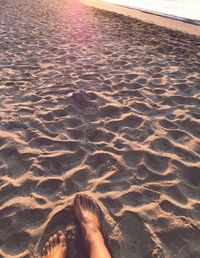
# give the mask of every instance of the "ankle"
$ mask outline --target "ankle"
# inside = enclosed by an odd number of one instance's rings
[[[102,234],[99,229],[98,227],[94,227],[93,225],[88,225],[87,227],[83,229],[84,234],[86,242],[92,243],[97,241],[101,241],[105,242],[104,241]]]

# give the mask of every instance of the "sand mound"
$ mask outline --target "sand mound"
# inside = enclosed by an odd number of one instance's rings
[[[200,251],[200,169],[200,124],[199,120],[200,42],[199,38],[151,25],[120,15],[87,7],[75,1],[18,0],[12,1],[1,1],[1,51],[0,121],[0,257],[38,257],[45,242],[57,229],[65,230],[70,244],[69,257],[86,258],[80,238],[80,229],[74,217],[72,203],[76,192],[85,192],[97,199],[105,218],[102,225],[106,243],[113,257],[124,258],[171,257],[198,258]]]

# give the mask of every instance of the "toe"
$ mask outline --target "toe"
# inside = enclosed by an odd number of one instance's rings
[[[59,230],[57,233],[57,238],[59,244],[60,242],[60,237],[64,235],[63,231]]]
[[[50,251],[50,246],[48,241],[45,245],[44,250],[45,248],[45,254],[48,254]]]
[[[91,206],[90,197],[86,195],[84,197],[85,203],[85,207],[90,210],[91,210]]]
[[[86,208],[94,213],[96,213],[95,204],[96,204],[93,199],[89,196],[87,195],[82,195],[84,196],[84,200],[85,206]]]
[[[53,238],[53,243],[52,241],[54,247],[55,246],[58,244],[58,239],[57,234],[54,234],[52,238]]]
[[[45,246],[42,251],[42,258],[45,258],[47,253],[46,252]]]
[[[80,202],[80,207],[86,208],[85,207],[85,200],[84,195],[80,194],[80,198],[79,196]]]
[[[58,237],[64,234],[60,229],[57,233],[57,235]]]
[[[59,243],[62,245],[60,246],[66,247],[66,241],[65,236],[63,232],[61,232],[61,234],[59,236]]]
[[[75,196],[74,203],[75,207],[79,207],[81,204],[81,198],[80,194],[78,194]]]
[[[87,200],[89,209],[94,213],[95,213],[95,206],[92,198],[88,196]]]
[[[53,237],[50,237],[49,242],[49,249],[51,250],[53,247]]]
[[[88,195],[84,194],[82,195],[84,207],[85,209],[89,209],[90,211],[90,202],[89,198],[90,198]]]

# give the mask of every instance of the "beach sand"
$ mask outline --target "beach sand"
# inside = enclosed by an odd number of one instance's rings
[[[129,7],[124,6],[110,3],[102,0],[80,0],[81,3],[97,8],[113,12],[141,20],[148,23],[159,25],[159,26],[175,30],[182,31],[182,32],[194,35],[200,36],[200,26],[198,25],[198,21],[193,20],[187,22],[185,21],[181,21],[181,18],[175,17],[173,19],[168,17],[165,14],[161,15],[157,15],[147,11],[143,11],[136,8],[136,9]]]
[[[79,227],[73,212],[73,200],[76,192],[84,192],[95,198],[103,211],[104,217],[101,225],[106,244],[113,258],[199,258],[200,248],[200,66],[200,37],[164,28],[115,13],[86,6],[77,1],[45,0],[0,0],[0,35],[1,39],[0,66],[0,210],[0,257],[38,257],[44,244],[53,233],[60,229],[64,230],[68,238],[69,252],[68,258],[86,258]]]

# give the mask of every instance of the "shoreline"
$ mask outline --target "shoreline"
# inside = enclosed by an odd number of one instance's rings
[[[171,19],[176,21],[180,21],[184,23],[193,25],[198,26],[200,26],[200,22],[199,20],[195,20],[188,18],[181,17],[173,15],[167,14],[161,12],[151,11],[146,9],[134,7],[132,7],[124,5],[116,4],[116,5],[127,8],[128,9],[136,10],[142,12],[142,13],[146,13],[152,15],[159,16],[159,17]]]
[[[96,8],[102,9],[108,11],[113,12],[127,16],[152,24],[153,24],[166,28],[179,31],[197,36],[200,36],[200,30],[199,25],[195,25],[190,23],[188,23],[185,21],[178,20],[174,18],[168,18],[163,16],[163,15],[155,13],[151,13],[145,10],[140,10],[136,8],[129,7],[118,5],[96,0],[80,0],[80,2],[86,5]]]

